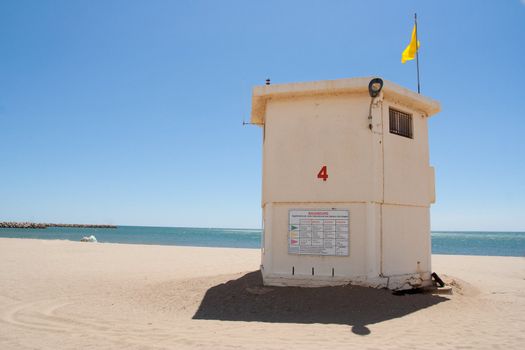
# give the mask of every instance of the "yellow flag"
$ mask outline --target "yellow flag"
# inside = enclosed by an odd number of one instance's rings
[[[414,25],[412,33],[411,40],[409,44],[405,49],[402,54],[401,62],[404,64],[404,63],[409,60],[413,60],[416,56],[416,52],[420,46],[420,42],[416,39],[416,25]],[[416,45],[416,40],[417,42],[417,48]]]

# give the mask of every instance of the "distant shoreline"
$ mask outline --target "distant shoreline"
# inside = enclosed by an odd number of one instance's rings
[[[54,227],[87,228],[117,228],[117,225],[101,224],[77,224],[43,223],[19,222],[0,222],[0,228],[12,228],[35,229],[44,229],[50,227]]]

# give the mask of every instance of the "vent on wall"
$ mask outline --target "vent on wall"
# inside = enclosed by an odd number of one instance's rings
[[[389,111],[389,117],[390,133],[409,138],[413,138],[412,115],[390,108]]]

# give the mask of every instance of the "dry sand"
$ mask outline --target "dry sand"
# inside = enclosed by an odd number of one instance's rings
[[[229,349],[233,348],[370,349],[422,348],[523,349],[525,344],[525,258],[433,255],[433,269],[455,286],[453,295],[413,295],[395,296],[387,291],[352,286],[314,289],[288,288],[264,288],[259,283],[259,250],[81,243],[74,242],[0,238],[0,349],[171,349],[194,348]]]

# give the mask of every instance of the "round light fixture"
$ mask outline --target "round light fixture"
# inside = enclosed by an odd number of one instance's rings
[[[372,98],[374,98],[378,96],[383,86],[383,80],[380,78],[375,78],[371,80],[368,86],[369,93]]]

